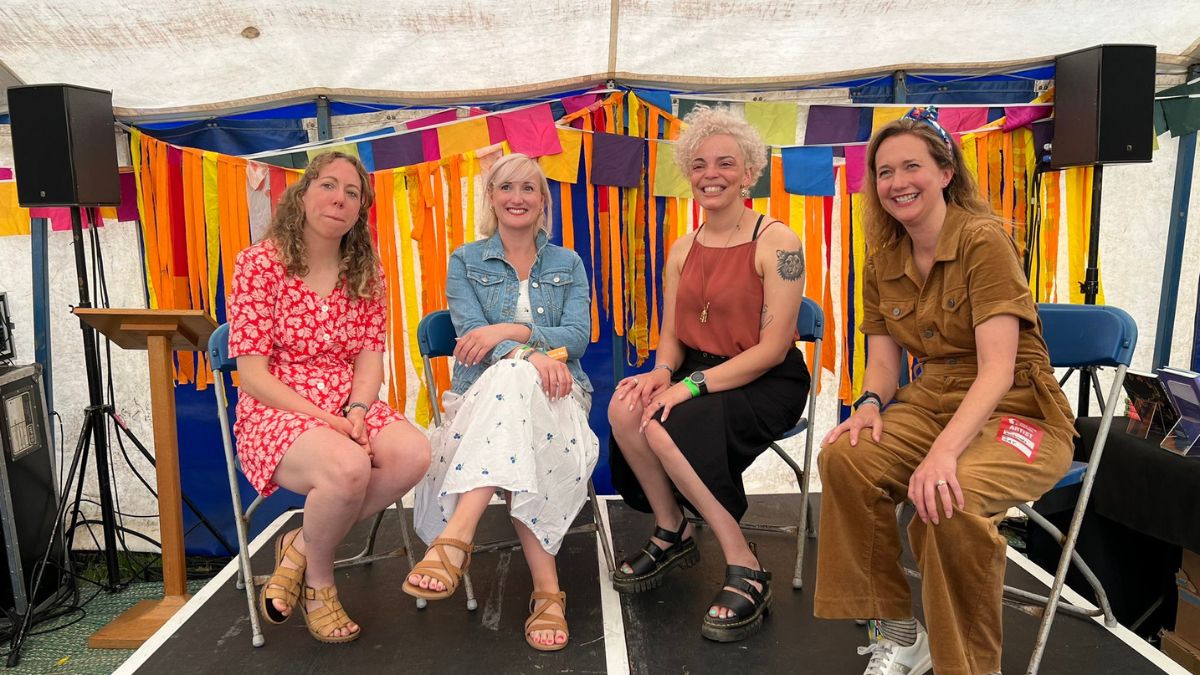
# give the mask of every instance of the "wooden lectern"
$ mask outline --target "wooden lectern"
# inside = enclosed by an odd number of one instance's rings
[[[141,601],[91,636],[88,647],[129,649],[138,647],[163,625],[188,599],[187,588],[174,390],[173,351],[206,351],[209,336],[218,326],[203,310],[106,309],[76,308],[75,315],[122,348],[148,351],[149,373],[160,524],[164,594],[163,599]]]

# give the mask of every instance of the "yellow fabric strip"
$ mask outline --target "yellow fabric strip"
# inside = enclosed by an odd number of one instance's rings
[[[796,141],[796,132],[799,106],[794,102],[772,102],[746,101],[745,106],[745,115],[746,121],[757,130],[765,143],[770,146],[781,146],[794,145]]]
[[[473,150],[464,155],[466,162],[466,216],[464,226],[464,236],[467,243],[475,241],[476,225],[475,200],[475,184],[480,171],[479,158]]]
[[[306,150],[309,161],[324,153],[337,151],[354,157],[361,160],[356,143],[346,143],[337,145],[314,148]]]
[[[425,381],[417,336],[417,329],[420,318],[416,269],[413,250],[412,195],[412,181],[408,180],[405,168],[393,170],[395,183],[394,194],[395,214],[399,230],[397,243],[403,281],[403,308],[406,327],[409,355],[418,379],[418,394],[415,412],[416,423],[421,426],[427,426],[432,418],[431,403],[426,392]]]
[[[584,134],[580,130],[558,127],[557,132],[562,149],[560,154],[543,156],[537,159],[548,179],[564,183],[575,184],[578,180],[580,155]]]
[[[656,197],[664,197],[687,198],[691,197],[691,185],[680,171],[675,161],[675,144],[664,142],[651,142],[650,153],[654,158],[651,164],[652,186],[652,194]]]
[[[882,127],[904,116],[911,108],[907,107],[889,107],[882,106],[873,108],[872,113],[872,135]]]
[[[853,227],[854,276],[857,282],[854,286],[854,314],[856,322],[862,321],[864,311],[863,292],[863,269],[867,254],[864,227],[863,198],[859,195],[851,195]],[[845,328],[853,335],[854,346],[853,355],[852,390],[850,400],[856,400],[861,395],[865,373],[866,357],[865,337],[856,325]]]
[[[436,128],[442,158],[461,154],[491,145],[486,119],[482,117],[475,117],[462,120],[456,123]]]
[[[215,321],[216,296],[220,259],[220,203],[219,199],[217,153],[205,150],[202,154],[203,170],[203,203],[207,250],[206,255],[207,265],[208,292],[210,315]],[[226,287],[226,293],[230,290]]]
[[[149,299],[150,309],[158,306],[156,292],[153,281],[151,260],[150,233],[148,232],[146,215],[147,211],[146,192],[143,186],[144,151],[143,136],[136,128],[130,131],[130,142],[131,160],[133,165],[137,198],[137,207],[139,215],[139,226],[142,230],[144,250],[146,275],[145,282]]]
[[[28,210],[19,206],[15,181],[0,182],[0,236],[29,235],[31,231],[31,221]]]

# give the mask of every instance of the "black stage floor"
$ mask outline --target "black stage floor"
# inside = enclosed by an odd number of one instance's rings
[[[792,536],[750,532],[765,566],[775,572],[773,611],[758,635],[738,644],[714,644],[699,636],[700,620],[722,579],[724,567],[715,538],[701,528],[697,536],[703,554],[699,566],[674,572],[660,589],[635,596],[620,596],[599,576],[603,563],[592,535],[568,536],[558,557],[562,588],[567,592],[571,642],[566,650],[542,654],[525,645],[523,629],[531,583],[519,549],[476,555],[471,569],[478,610],[467,611],[463,587],[456,596],[419,610],[399,588],[409,563],[402,557],[338,571],[338,591],[350,615],[363,626],[363,638],[346,645],[320,645],[308,635],[298,615],[283,626],[265,625],[266,646],[253,648],[244,592],[233,587],[231,566],[211,582],[179,615],[127,661],[117,673],[305,672],[425,672],[433,670],[458,673],[706,673],[759,672],[862,673],[867,661],[854,648],[866,644],[865,630],[849,621],[824,621],[811,616],[817,540],[809,540],[802,592],[790,589],[795,547]],[[1123,629],[1110,631],[1097,622],[1059,616],[1040,672],[1096,675],[1177,672],[1162,654]],[[1016,607],[1005,607],[1005,673],[1024,673],[1039,619]],[[616,500],[604,502],[618,558],[642,546],[653,521]],[[747,522],[795,523],[798,512],[797,495],[752,496]],[[255,572],[269,573],[272,535],[298,525],[299,514],[281,516],[256,542]],[[478,541],[491,541],[513,536],[502,506],[491,506],[480,527]],[[1007,583],[1030,590],[1044,590],[1046,585],[1013,561],[1011,551]],[[399,536],[394,515],[388,514],[381,532],[382,549],[398,546]],[[366,527],[359,527],[347,538],[346,555],[358,551],[366,537]],[[586,505],[577,522],[590,521],[591,509]]]

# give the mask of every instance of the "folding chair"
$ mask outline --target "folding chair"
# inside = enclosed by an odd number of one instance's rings
[[[791,438],[801,433],[806,433],[803,468],[775,441],[769,446],[794,472],[801,494],[799,525],[764,525],[742,522],[741,527],[748,530],[780,532],[797,535],[797,553],[792,584],[794,589],[802,589],[803,563],[807,537],[816,537],[816,530],[809,507],[810,488],[809,483],[814,438],[812,420],[815,411],[817,392],[821,369],[821,349],[824,325],[823,311],[816,302],[806,297],[803,301],[797,319],[797,332],[801,341],[814,343],[814,357],[809,365],[811,378],[806,413],[793,428],[786,432],[779,440]]]
[[[417,339],[424,366],[426,392],[429,398],[435,424],[441,426],[442,420],[432,370],[432,358],[453,356],[456,335],[449,310],[439,310],[424,316],[418,324]],[[591,524],[578,526],[568,530],[567,535],[585,532],[595,532],[599,538],[610,576],[614,568],[612,549],[607,533],[602,522],[599,504],[593,482],[589,476],[588,493],[593,511],[593,520]],[[510,548],[520,548],[519,540],[512,539],[473,546],[473,553],[481,553]],[[468,572],[464,577],[468,610],[475,610],[477,606],[470,577]]]
[[[1116,367],[1115,375],[1107,401],[1100,400],[1103,411],[1100,425],[1088,462],[1073,462],[1070,471],[1055,488],[1079,484],[1080,492],[1066,536],[1029,506],[1022,504],[1018,508],[1035,523],[1059,541],[1063,549],[1049,596],[1045,597],[1005,586],[1005,595],[1024,603],[1034,603],[1045,607],[1033,651],[1026,673],[1032,675],[1037,674],[1057,609],[1083,617],[1104,615],[1107,627],[1116,625],[1107,597],[1099,581],[1074,550],[1090,494],[1114,415],[1121,404],[1122,383],[1137,341],[1137,327],[1130,315],[1121,309],[1108,306],[1054,304],[1039,304],[1038,309],[1052,366],[1069,368]],[[1100,609],[1088,610],[1060,600],[1070,562],[1074,562],[1095,592]]]
[[[245,590],[252,632],[252,643],[256,648],[265,645],[254,588],[266,583],[270,575],[253,575],[248,544],[248,534],[250,519],[254,512],[266,499],[261,495],[256,496],[250,506],[243,511],[237,475],[241,470],[234,447],[228,413],[228,401],[225,389],[225,374],[236,372],[236,360],[228,357],[229,324],[221,324],[209,338],[208,348],[215,384],[216,398],[226,462],[229,486],[238,539],[238,570],[235,581],[236,589]],[[383,554],[374,554],[376,537],[386,511],[379,513],[374,520],[364,548],[353,557],[335,562],[335,567],[347,567],[371,563],[379,560],[407,555],[410,569],[415,564],[412,553],[411,539],[401,503],[396,503],[396,509],[399,519],[403,547]],[[424,607],[424,600],[418,600],[418,607]]]

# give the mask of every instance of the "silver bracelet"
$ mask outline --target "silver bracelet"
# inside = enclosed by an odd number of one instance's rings
[[[668,365],[664,364],[659,364],[654,366],[653,370],[661,369],[665,369],[673,376],[675,369]]]

